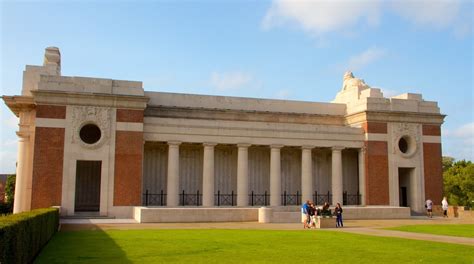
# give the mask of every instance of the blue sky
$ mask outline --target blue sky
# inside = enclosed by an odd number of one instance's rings
[[[423,94],[423,99],[438,102],[443,114],[448,115],[443,126],[443,155],[473,160],[474,135],[473,54],[473,3],[469,1],[377,1],[173,1],[1,1],[0,95],[16,95],[21,93],[22,73],[26,64],[41,65],[45,46],[58,46],[62,54],[62,74],[68,76],[84,76],[143,81],[145,90],[327,102],[332,100],[341,87],[343,73],[349,69],[373,87],[381,88],[386,96],[409,92]],[[2,102],[0,109],[0,173],[11,173],[15,172],[17,120]]]

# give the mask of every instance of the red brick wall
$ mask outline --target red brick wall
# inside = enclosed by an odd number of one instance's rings
[[[33,165],[32,192],[31,209],[48,207],[57,205],[61,205],[62,182],[63,170],[64,140],[65,130],[64,128],[49,128],[37,127],[35,134],[35,141]]]
[[[440,136],[441,134],[441,127],[438,125],[423,125],[422,127],[422,131],[423,135],[436,136]]]
[[[389,189],[388,156],[388,146],[387,142],[381,141],[366,141],[365,144],[366,149],[365,154],[366,198],[366,205],[389,205]]]
[[[117,131],[116,134],[115,157],[115,169],[114,192],[114,206],[134,206],[141,205],[141,195],[142,197],[141,188],[142,171],[143,153],[143,132],[121,131]]]
[[[66,117],[66,106],[48,105],[37,105],[36,108],[36,117],[39,118],[48,118],[61,119],[65,119]]]
[[[364,129],[365,133],[377,133],[386,134],[387,132],[387,123],[381,122],[367,122],[363,124],[362,127]]]
[[[432,200],[434,204],[440,204],[443,196],[443,189],[442,166],[442,158],[441,143],[423,143],[423,150],[424,170],[425,192],[425,198],[428,199],[428,198]]]
[[[117,122],[134,122],[143,123],[144,117],[144,110],[137,110],[121,109],[117,109],[117,113],[116,116]]]

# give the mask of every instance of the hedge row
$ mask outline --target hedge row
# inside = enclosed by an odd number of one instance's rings
[[[32,211],[0,217],[0,263],[31,263],[42,248],[51,238],[58,229],[59,223],[59,211],[54,208],[49,208],[45,209],[37,209]]]

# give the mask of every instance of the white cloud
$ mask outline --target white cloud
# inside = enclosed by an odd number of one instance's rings
[[[381,88],[384,97],[389,98],[400,94],[401,93],[395,90],[387,89],[382,88],[382,90]]]
[[[457,159],[461,159],[474,160],[474,121],[463,125],[452,130],[443,130],[443,138],[444,143],[442,147],[446,149],[446,155],[454,157]]]
[[[249,85],[253,80],[254,82],[254,77],[250,74],[243,72],[237,71],[235,72],[226,72],[222,73],[214,72],[211,75],[210,82],[212,87],[219,91],[224,91],[235,90],[243,88]]]
[[[12,128],[18,129],[18,125],[19,121],[17,117],[12,114],[12,115],[4,120],[4,123],[7,127]]]
[[[6,139],[1,138],[0,145],[0,174],[9,173],[14,173],[15,171],[15,167],[16,163],[17,155],[18,140],[13,136],[10,138],[4,138]]]
[[[433,26],[436,28],[445,28],[451,25],[455,22],[460,10],[461,1],[455,0],[418,0],[414,1],[392,1],[392,9],[399,15],[417,25],[422,26]]]
[[[466,139],[472,143],[474,142],[474,122],[472,122],[463,125],[451,131],[449,130],[445,132],[446,136],[449,136],[458,138],[462,139]]]
[[[418,26],[439,29],[452,29],[456,37],[464,37],[472,32],[472,2],[468,0],[402,0],[392,1],[370,0],[274,0],[264,16],[261,23],[262,28],[267,30],[286,25],[295,25],[314,36],[318,36],[332,32],[341,32],[347,35],[354,35],[362,25],[377,26],[383,12],[391,12]]]
[[[16,139],[6,139],[5,141],[0,143],[0,146],[5,147],[16,146],[18,144],[18,140]]]
[[[361,21],[365,22],[369,25],[377,25],[379,20],[380,0],[374,0],[347,1],[337,0],[316,0],[312,1],[308,0],[295,1],[287,0],[274,0],[271,6],[262,20],[262,28],[269,29],[290,23],[295,23],[306,31],[316,35],[341,30],[346,31],[352,28]]]
[[[0,151],[0,174],[10,174],[15,173],[16,169],[16,157],[17,159],[16,151],[13,150],[3,151],[4,150]]]
[[[386,54],[385,50],[379,48],[373,47],[370,48],[360,53],[350,57],[347,63],[346,64],[346,69],[348,70],[355,71],[363,68],[371,63],[375,62],[381,58]]]
[[[286,89],[282,89],[276,92],[278,93],[275,94],[275,98],[280,99],[288,99],[289,95],[290,95],[290,91]]]

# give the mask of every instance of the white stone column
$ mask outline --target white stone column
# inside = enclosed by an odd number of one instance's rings
[[[302,161],[301,165],[302,167],[301,171],[302,173],[301,177],[301,181],[302,187],[301,185],[302,195],[302,201],[311,200],[312,200],[313,185],[312,168],[312,150],[313,146],[303,146],[302,149]]]
[[[332,150],[332,204],[335,205],[339,202],[342,206],[343,200],[343,191],[342,158],[342,151],[343,147],[333,147]]]
[[[280,149],[284,146],[280,145],[271,145],[271,149],[270,172],[270,206],[281,206],[281,166]]]
[[[26,160],[28,148],[29,136],[20,132],[16,132],[19,138],[18,145],[18,149],[17,164],[16,173],[15,188],[13,213],[18,213],[22,212],[26,210],[26,192],[27,184],[26,180],[27,174],[26,165]]]
[[[214,147],[218,144],[214,143],[204,143],[203,172],[203,195],[202,206],[209,207],[214,206],[214,167]]]
[[[359,183],[359,187],[360,201],[361,205],[365,205],[365,150],[364,148],[360,148],[358,152],[358,163]]]
[[[249,187],[248,168],[248,149],[251,144],[238,144],[238,150],[237,173],[237,206],[248,206],[249,202],[248,191]]]
[[[167,143],[169,147],[168,152],[168,157],[167,180],[167,207],[174,207],[178,206],[179,202],[179,146],[182,142],[171,141]]]

